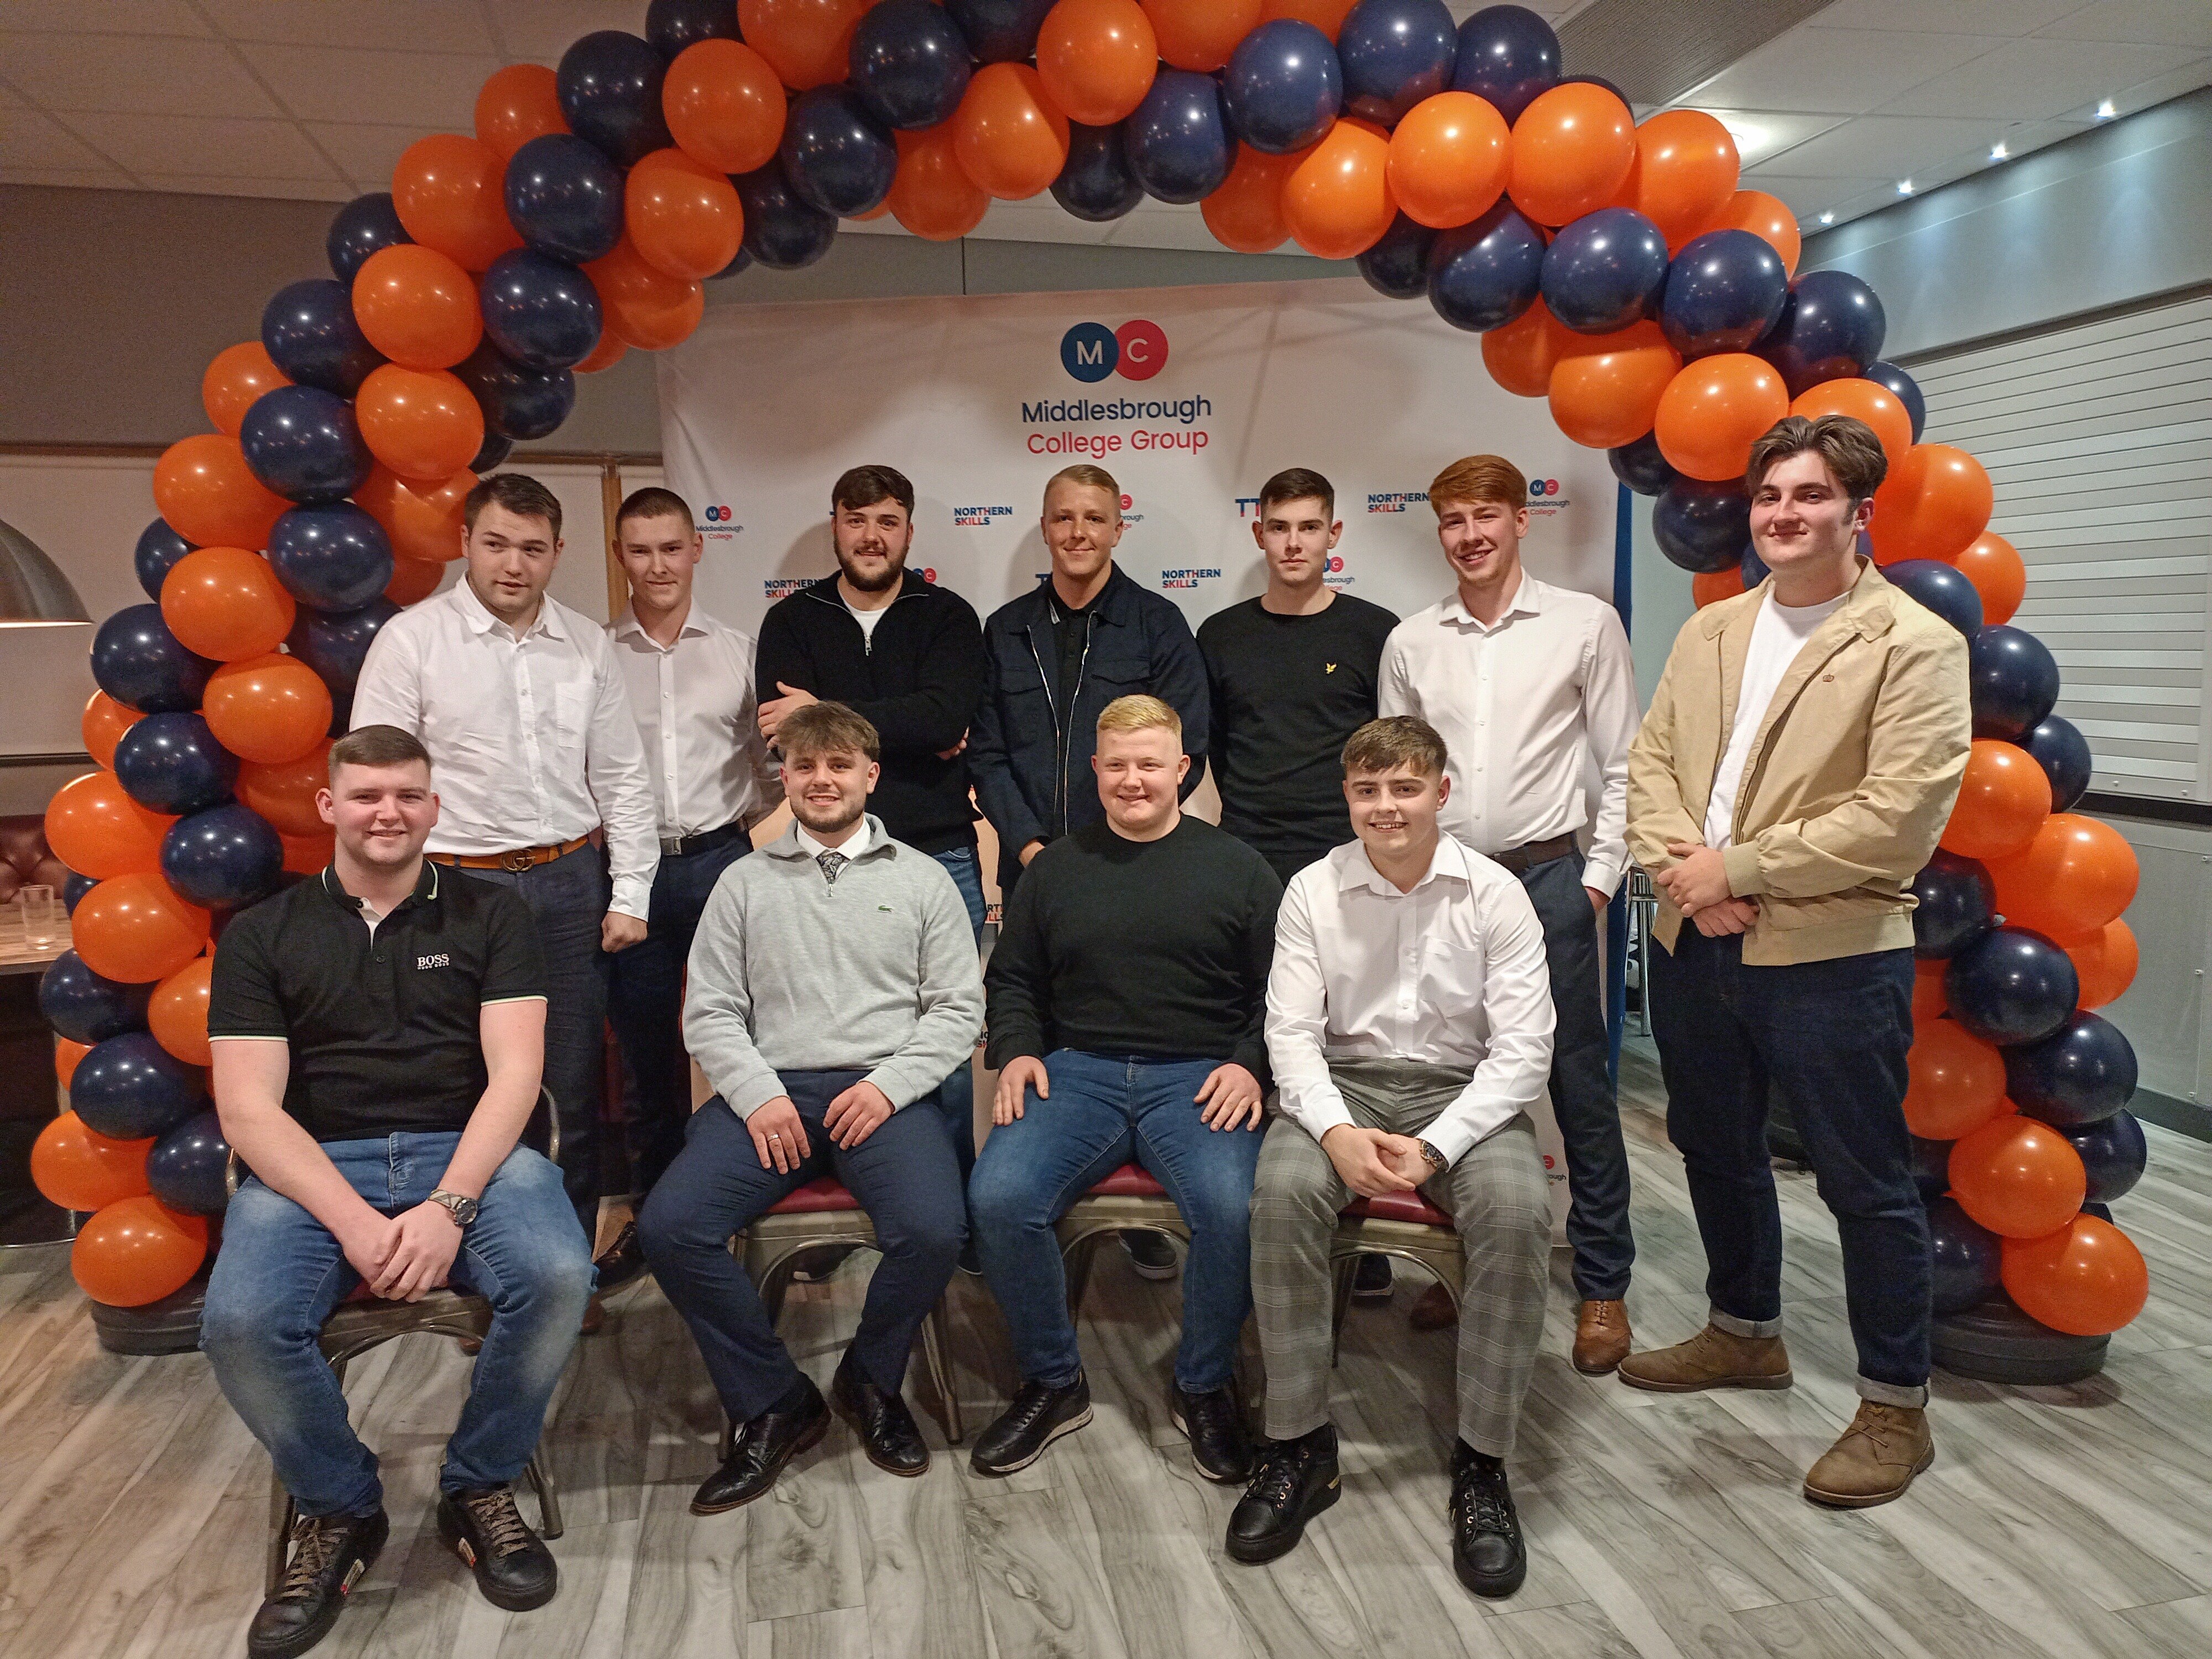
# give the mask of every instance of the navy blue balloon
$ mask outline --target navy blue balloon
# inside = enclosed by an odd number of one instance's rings
[[[97,629],[91,652],[92,672],[99,689],[115,700],[147,714],[198,708],[209,678],[219,665],[187,650],[169,629],[156,603],[125,607],[110,615]]]
[[[294,283],[278,290],[264,307],[260,331],[263,345],[278,368],[295,385],[319,388],[347,398],[352,397],[366,377],[385,361],[367,340],[354,316],[349,287],[333,278],[313,278]]]
[[[1647,434],[1629,444],[1607,450],[1608,463],[1618,481],[1639,495],[1660,496],[1680,477],[1659,450],[1655,434]]]
[[[798,94],[788,106],[778,156],[788,185],[802,201],[835,217],[853,217],[872,210],[888,194],[897,168],[897,151],[890,135],[848,88],[827,85]]]
[[[358,610],[332,615],[303,609],[287,640],[287,647],[324,678],[336,701],[352,694],[363,661],[376,633],[400,608],[380,596]]]
[[[601,302],[587,275],[572,265],[521,248],[499,256],[479,281],[479,295],[486,338],[506,356],[527,367],[544,370],[568,368],[589,356],[599,343],[603,324]]]
[[[1771,243],[1748,231],[1731,228],[1706,233],[1686,243],[1669,267],[1658,310],[1659,320],[1669,343],[1687,359],[1718,353],[1747,351],[1776,322],[1790,296],[1788,270]]]
[[[351,403],[334,393],[313,386],[288,385],[264,392],[246,410],[237,439],[248,467],[266,488],[295,501],[311,503],[341,501],[367,481],[374,460],[360,431]]]
[[[1669,273],[1667,239],[1648,217],[1631,209],[1608,206],[1586,215],[1557,231],[1541,262],[1541,295],[1548,310],[1561,325],[1576,332],[1598,335],[1623,329],[1656,313]]]
[[[1996,1293],[2000,1285],[2002,1242],[1998,1237],[1973,1221],[1954,1199],[1938,1196],[1927,1205],[1933,1282],[1932,1310],[1938,1316],[1965,1312]]]
[[[412,242],[398,217],[392,193],[380,191],[354,198],[334,215],[325,236],[325,252],[334,274],[340,282],[349,284],[363,262],[384,247]]]
[[[1342,75],[1346,112],[1392,127],[1420,101],[1451,87],[1459,46],[1458,33],[1444,0],[1360,0],[1345,18],[1334,48]]]
[[[91,878],[71,872],[66,878],[63,890],[63,898],[66,914],[73,917],[79,903],[97,883]]]
[[[1909,1136],[1913,1176],[1925,1204],[1931,1205],[1948,1189],[1948,1162],[1953,1142]]]
[[[599,30],[579,38],[563,53],[556,71],[556,93],[570,132],[599,148],[618,165],[627,168],[653,150],[669,147],[672,141],[662,114],[662,87],[666,64],[662,54],[644,39],[617,30]]]
[[[1403,299],[1419,297],[1426,292],[1428,258],[1437,232],[1400,212],[1382,237],[1355,259],[1361,275],[1372,289],[1389,297]]]
[[[2075,1012],[2053,1032],[2027,1045],[2007,1049],[2004,1056],[2008,1095],[2023,1113],[2065,1131],[2109,1120],[2131,1100],[2138,1081],[2138,1064],[2132,1048],[2118,1027],[2096,1013]]]
[[[2042,935],[2023,928],[2000,926],[1951,958],[1944,979],[1950,1016],[1973,1036],[1997,1045],[2036,1043],[2060,1030],[2075,1012],[2079,994],[2078,975],[2072,962],[2059,947]]]
[[[172,567],[195,548],[158,516],[146,526],[137,539],[134,551],[134,569],[141,587],[153,600],[159,601],[163,580]]]
[[[1041,24],[1056,0],[946,0],[945,9],[959,27],[978,64],[1024,61],[1034,55]]]
[[[1978,591],[1964,574],[1950,565],[1936,560],[1903,560],[1883,568],[1882,576],[1922,605],[1939,616],[1971,641],[1984,626],[1982,603]]]
[[[371,515],[351,501],[293,508],[279,518],[270,534],[267,556],[280,580],[297,601],[323,611],[345,611],[357,608],[380,594],[392,576],[392,556],[386,532]]]
[[[1663,554],[1679,568],[1698,574],[1718,573],[1739,563],[1748,539],[1749,499],[1740,483],[1733,481],[1711,482],[1680,477],[1658,496],[1653,513],[1653,532]]]
[[[1431,305],[1448,323],[1470,331],[1489,331],[1520,317],[1539,295],[1544,246],[1542,233],[1503,199],[1470,224],[1439,232],[1431,246],[1427,291]]]
[[[797,193],[778,160],[771,161],[759,170],[732,178],[740,197],[744,220],[743,249],[761,264],[773,270],[794,270],[811,264],[826,254],[837,232],[837,216],[814,205]]]
[[[160,854],[161,872],[173,889],[188,902],[211,909],[231,909],[248,905],[275,890],[283,872],[284,852],[277,830],[252,809],[232,801],[185,816],[165,832]]]
[[[2086,793],[2092,780],[2093,755],[2085,738],[2069,720],[2054,714],[2045,719],[2017,741],[2045,771],[2051,786],[2053,811],[2069,811]]]
[[[2060,672],[2048,649],[2034,636],[2010,625],[1994,625],[1982,628],[1969,641],[1969,666],[1974,737],[2019,741],[2050,715],[2060,690]]]
[[[1861,377],[1879,356],[1886,332],[1886,318],[1881,301],[1869,284],[1844,271],[1829,270],[1808,272],[1797,278],[1776,323],[1754,349],[1779,372],[1793,400],[1814,386],[1832,379]]]
[[[1530,101],[1560,81],[1561,52],[1557,34],[1543,18],[1522,6],[1504,4],[1487,7],[1471,15],[1458,27],[1452,83],[1453,88],[1476,94],[1491,102],[1510,124],[1516,120]]]
[[[527,248],[552,259],[579,264],[604,257],[619,243],[624,230],[624,182],[622,172],[600,148],[568,132],[534,137],[518,149],[505,169],[503,192],[507,217]]]
[[[495,468],[507,459],[514,447],[514,441],[491,429],[488,424],[484,439],[477,454],[468,465],[468,470],[479,475]]]
[[[1916,380],[1905,371],[1891,362],[1879,361],[1869,365],[1863,375],[1891,392],[1905,406],[1911,418],[1912,441],[1917,443],[1921,439],[1925,420],[1925,399]]]
[[[880,0],[862,18],[854,35],[848,58],[850,85],[875,118],[895,130],[920,130],[937,125],[952,116],[971,77],[969,43],[944,8],[927,0]]]
[[[1740,573],[1747,592],[1756,587],[1771,574],[1771,569],[1752,546],[1747,546],[1741,555],[1739,566]]]
[[[1996,925],[1994,884],[1982,862],[1939,849],[1913,879],[1910,890],[1917,902],[1912,915],[1916,957],[1927,960],[1948,959],[1974,943]]]
[[[672,60],[690,46],[708,39],[743,40],[733,0],[650,0],[645,27],[646,37],[665,58]]]
[[[149,1152],[144,1170],[152,1194],[170,1210],[207,1217],[222,1212],[228,1203],[227,1175],[231,1149],[223,1137],[217,1112],[211,1109],[195,1113],[162,1135]]]
[[[1128,167],[1147,194],[1173,204],[1199,202],[1217,189],[1234,166],[1237,145],[1229,131],[1219,85],[1212,76],[1162,66],[1139,107],[1121,125]]]
[[[1240,42],[1231,57],[1223,81],[1223,99],[1231,131],[1239,140],[1266,154],[1285,154],[1317,142],[1327,133],[1343,106],[1344,83],[1337,53],[1328,37],[1314,25],[1297,19],[1278,19],[1261,24]]]
[[[200,1109],[205,1098],[198,1069],[167,1054],[149,1031],[125,1032],[97,1042],[80,1060],[69,1087],[70,1105],[88,1128],[116,1139],[137,1139],[162,1135]]]
[[[453,371],[471,391],[484,414],[489,434],[511,440],[531,441],[546,436],[563,423],[575,399],[575,377],[568,368],[543,370],[526,368],[505,356],[495,347],[485,342]]]
[[[216,738],[204,719],[197,713],[172,712],[148,715],[128,727],[116,744],[112,765],[118,781],[135,802],[155,812],[185,816],[228,799],[236,780],[239,762]]]
[[[2140,1121],[2124,1109],[2096,1123],[2061,1132],[2082,1158],[2087,1176],[2087,1200],[2107,1204],[2126,1194],[2138,1182],[2147,1165],[2148,1146]]]
[[[106,979],[90,969],[74,949],[64,951],[45,971],[39,984],[39,1006],[42,1016],[59,1036],[88,1046],[145,1026],[153,983],[128,984]]]
[[[1144,189],[1128,166],[1121,124],[1099,127],[1071,122],[1069,158],[1051,186],[1051,193],[1061,207],[1073,216],[1091,222],[1108,222],[1127,215],[1143,198]]]
[[[736,276],[754,264],[752,255],[741,245],[738,252],[723,269],[704,280],[708,281],[719,281]]]

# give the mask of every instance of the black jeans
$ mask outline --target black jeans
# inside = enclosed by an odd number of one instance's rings
[[[1709,1264],[1707,1287],[1716,1325],[1747,1336],[1779,1334],[1782,1232],[1765,1137],[1769,1084],[1786,1100],[1809,1154],[1820,1196],[1838,1221],[1862,1397],[1900,1407],[1924,1405],[1929,1367],[1931,1268],[1926,1214],[1914,1178],[1902,1102],[1906,1086],[1914,960],[1905,949],[1790,965],[1745,966],[1740,935],[1710,939],[1686,923],[1673,951],[1651,951],[1651,1017],[1668,1097],[1668,1136],[1684,1157],[1689,1189]]]

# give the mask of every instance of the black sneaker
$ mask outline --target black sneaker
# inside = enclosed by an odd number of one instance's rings
[[[1172,1242],[1167,1236],[1152,1230],[1125,1230],[1119,1235],[1138,1274],[1149,1279],[1164,1282],[1176,1278],[1178,1261]]]
[[[931,1460],[928,1448],[900,1393],[884,1390],[864,1376],[849,1348],[833,1377],[830,1400],[835,1410],[852,1424],[871,1462],[889,1473],[910,1479],[925,1474]]]
[[[690,1509],[696,1515],[720,1514],[752,1501],[769,1491],[787,1463],[822,1440],[830,1423],[830,1408],[811,1381],[803,1377],[805,1390],[802,1404],[791,1410],[769,1409],[738,1427],[732,1451],[719,1469],[698,1487]]]
[[[1351,1296],[1355,1301],[1378,1302],[1389,1300],[1394,1286],[1392,1260],[1385,1255],[1369,1253],[1358,1257]]]
[[[1203,1477],[1218,1483],[1237,1483],[1250,1479],[1253,1462],[1252,1441],[1245,1415],[1233,1388],[1227,1387],[1199,1394],[1191,1394],[1176,1386],[1170,1392],[1171,1420],[1190,1440],[1195,1465]]]
[[[508,1486],[441,1492],[436,1518],[441,1539],[472,1569],[481,1592],[495,1605],[508,1611],[527,1611],[549,1602],[558,1590],[558,1568],[544,1541],[523,1520]]]
[[[1326,1425],[1296,1439],[1264,1442],[1250,1485],[1233,1510],[1226,1530],[1225,1550],[1231,1559],[1245,1564],[1262,1564],[1279,1558],[1297,1546],[1307,1522],[1334,1504],[1341,1494],[1334,1425]]]
[[[647,1264],[636,1225],[634,1221],[624,1225],[610,1248],[597,1258],[594,1264],[597,1270],[596,1292],[602,1297],[610,1295],[635,1281],[646,1271]]]
[[[1025,1380],[1007,1409],[982,1432],[971,1455],[971,1469],[979,1475],[998,1477],[1011,1474],[1032,1464],[1053,1440],[1085,1426],[1091,1419],[1091,1407],[1086,1377],[1079,1371],[1075,1380],[1065,1388],[1053,1389]]]
[[[247,1637],[248,1653],[255,1659],[289,1659],[313,1647],[333,1626],[354,1584],[376,1559],[388,1536],[388,1519],[380,1507],[368,1516],[337,1515],[300,1518],[292,1531],[290,1563],[276,1594],[263,1601],[252,1620]]]
[[[1502,1461],[1474,1452],[1463,1440],[1455,1444],[1451,1507],[1454,1566],[1462,1582],[1474,1594],[1489,1599],[1510,1595],[1521,1588],[1528,1571],[1525,1547]]]
[[[862,1246],[848,1243],[834,1243],[813,1247],[799,1254],[790,1275],[793,1283],[820,1283],[827,1280]]]

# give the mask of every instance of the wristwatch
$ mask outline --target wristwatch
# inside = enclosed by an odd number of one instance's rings
[[[1439,1150],[1425,1139],[1420,1139],[1418,1144],[1421,1153],[1432,1173],[1440,1172],[1447,1166],[1448,1160]]]
[[[480,1207],[479,1200],[441,1189],[432,1192],[428,1201],[440,1205],[449,1212],[457,1224],[465,1229],[476,1219]]]

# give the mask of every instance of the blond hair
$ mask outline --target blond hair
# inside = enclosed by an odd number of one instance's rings
[[[1529,489],[1525,477],[1511,462],[1498,455],[1484,454],[1462,458],[1445,467],[1429,486],[1428,497],[1432,508],[1441,516],[1444,502],[1477,503],[1498,502],[1516,510],[1527,505]]]
[[[1117,481],[1103,467],[1089,463],[1079,463],[1064,468],[1054,474],[1046,483],[1043,497],[1048,500],[1054,486],[1063,483],[1105,490],[1114,501],[1115,514],[1119,516],[1121,494]]]
[[[1116,698],[1102,711],[1096,728],[1100,738],[1109,732],[1133,732],[1154,729],[1170,730],[1180,744],[1182,731],[1182,720],[1175,709],[1163,699],[1146,694],[1133,694]]]

